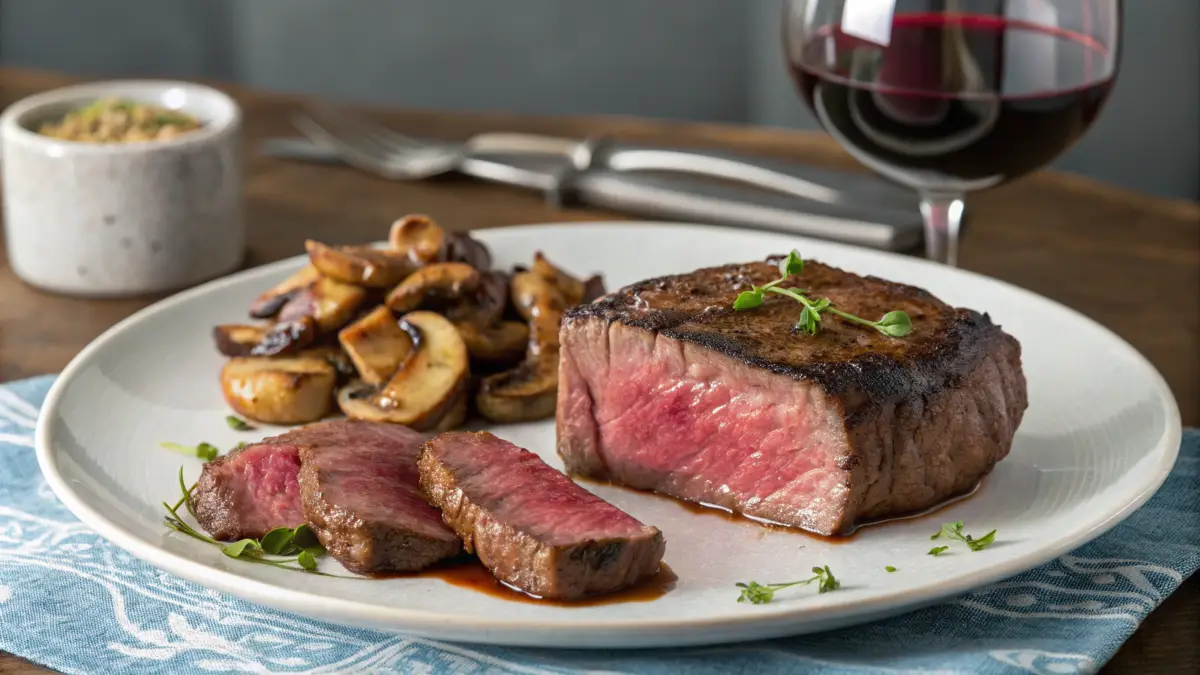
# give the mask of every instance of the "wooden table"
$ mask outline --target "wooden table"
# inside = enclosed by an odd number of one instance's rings
[[[1177,396],[1185,425],[1200,425],[1200,205],[1149,197],[1068,175],[1042,172],[996,190],[971,197],[973,221],[962,246],[960,266],[1014,283],[1061,302],[1105,323],[1146,355],[1165,376]],[[456,230],[535,222],[617,219],[619,215],[583,210],[554,210],[534,194],[459,178],[399,185],[348,169],[283,162],[247,154],[249,230],[247,267],[302,253],[304,238],[313,237],[336,244],[378,240],[392,220],[404,212],[425,211]],[[453,138],[476,132],[502,129],[580,137],[602,132],[630,140],[689,146],[725,147],[857,170],[857,165],[824,135],[753,128],[621,118],[537,118],[492,114],[380,111],[379,118],[414,133]],[[48,295],[21,284],[0,254],[0,381],[59,371],[86,343],[116,322],[158,298],[91,301]],[[1113,673],[1200,673],[1200,583],[1194,578],[1153,613],[1104,671]],[[286,120],[297,99],[224,86],[245,108],[248,141],[292,133]],[[0,108],[31,93],[73,82],[70,78],[45,73],[0,69]],[[42,673],[46,670],[0,652],[0,673]]]

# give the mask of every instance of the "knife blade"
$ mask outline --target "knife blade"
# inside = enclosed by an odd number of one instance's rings
[[[834,171],[781,160],[715,151],[696,153],[751,163],[808,181],[833,191],[838,197],[832,204],[678,172],[609,169],[603,156],[594,160],[585,171],[575,171],[569,159],[554,155],[480,153],[467,158],[460,167],[461,173],[543,192],[553,203],[572,203],[658,220],[675,220],[754,228],[820,238],[888,250],[908,250],[921,242],[922,223],[914,195],[868,175]],[[273,138],[265,140],[259,149],[264,155],[285,159],[334,164],[342,163],[335,151],[302,138]],[[656,151],[652,146],[606,146],[605,154],[635,151]]]

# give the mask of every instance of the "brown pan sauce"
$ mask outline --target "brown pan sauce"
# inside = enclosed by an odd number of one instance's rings
[[[650,602],[661,598],[674,588],[678,578],[666,563],[661,564],[658,572],[653,576],[628,589],[612,593],[570,601],[546,599],[531,595],[497,580],[487,568],[475,558],[464,556],[426,570],[413,573],[371,575],[375,578],[425,578],[438,579],[450,585],[478,592],[496,598],[510,601],[567,607],[587,607],[613,604]]]

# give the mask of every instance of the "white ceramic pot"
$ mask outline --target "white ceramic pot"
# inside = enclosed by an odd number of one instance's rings
[[[212,88],[185,82],[159,81],[110,81],[63,88],[34,95],[11,105],[0,117],[0,141],[3,145],[2,160],[4,224],[9,262],[18,276],[28,283],[53,292],[94,297],[134,295],[179,289],[236,270],[243,258],[245,231],[242,202],[241,111],[230,97]],[[104,144],[64,141],[37,134],[38,126],[103,97],[115,97],[177,109],[203,121],[202,128],[170,140]]]

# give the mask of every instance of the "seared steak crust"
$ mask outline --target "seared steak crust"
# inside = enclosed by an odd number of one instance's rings
[[[766,261],[701,269],[688,274],[658,277],[633,284],[592,303],[568,309],[563,325],[591,317],[651,331],[723,354],[752,366],[818,384],[830,395],[851,393],[849,415],[863,406],[916,397],[947,387],[966,375],[985,355],[992,340],[1017,342],[997,328],[984,313],[950,307],[923,289],[848,272],[813,261],[806,262],[803,273],[783,285],[803,288],[811,298],[829,297],[837,308],[874,321],[890,310],[906,310],[913,322],[913,333],[902,339],[891,338],[873,330],[827,314],[816,337],[793,332],[801,307],[795,300],[769,292],[761,308],[736,312],[731,306],[738,293],[779,277],[775,256]]]
[[[768,293],[763,307],[739,313],[731,308],[737,293],[778,278],[777,266],[771,261],[722,266],[647,280],[566,312],[563,323],[558,415],[559,451],[570,471],[687,499],[712,503],[743,513],[828,534],[847,532],[863,520],[918,511],[970,490],[1007,452],[1027,404],[1019,344],[981,313],[948,306],[924,290],[808,261],[803,273],[783,285],[805,288],[810,298],[828,297],[841,310],[873,320],[892,310],[906,310],[913,322],[912,334],[898,340],[826,313],[816,336],[793,332],[801,307],[790,298]],[[759,409],[772,420],[754,419]]]

